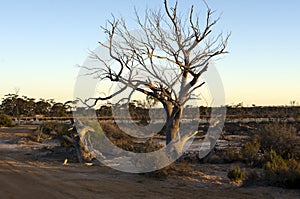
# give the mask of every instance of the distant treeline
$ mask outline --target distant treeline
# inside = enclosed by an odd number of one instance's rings
[[[94,114],[96,112],[98,117],[110,119],[112,116],[123,117],[129,117],[140,120],[149,120],[149,108],[148,104],[131,102],[127,104],[117,105],[110,105],[112,104],[102,105],[100,108],[96,109],[84,107],[77,107],[78,101],[56,102],[52,99],[36,99],[25,96],[20,96],[16,94],[8,94],[3,97],[0,106],[0,113],[11,116],[15,118],[30,117],[35,117],[38,115],[45,117],[72,117],[72,111],[76,111],[80,115],[85,115],[90,113]],[[294,106],[254,106],[250,107],[236,106],[226,106],[226,112],[227,118],[293,118],[298,120],[300,116],[300,106]],[[189,107],[185,109],[184,116],[186,118],[193,118],[197,115],[201,118],[209,118],[212,108],[201,106],[199,107]],[[152,109],[156,115],[160,115],[163,117],[164,113],[164,109]]]
[[[5,95],[1,102],[0,107],[0,113],[8,115],[16,118],[25,117],[34,117],[37,115],[41,115],[50,117],[61,117],[65,116],[70,115],[72,107],[74,102],[72,101],[68,101],[64,103],[56,102],[52,99],[48,99],[48,100],[42,98],[37,100],[36,99],[25,96],[20,96],[16,94],[7,94],[9,95]]]
[[[244,107],[236,107],[226,106],[226,117],[235,119],[244,118],[283,118],[281,119],[289,118],[293,118],[296,120],[300,118],[300,106],[278,106]],[[114,109],[114,115],[113,112],[113,108],[110,106],[101,106],[101,108],[96,111],[99,117],[111,117],[112,115],[116,116],[120,116],[129,115],[125,113],[129,110],[130,116],[136,119],[148,119],[149,115],[149,109],[147,108],[135,106],[132,103],[127,110],[122,111],[122,109]],[[184,112],[184,118],[192,118],[197,115],[201,118],[209,118],[212,108],[208,107],[201,106],[199,107],[191,107],[187,108]],[[155,111],[155,115],[164,115],[164,110],[162,109],[152,110]]]

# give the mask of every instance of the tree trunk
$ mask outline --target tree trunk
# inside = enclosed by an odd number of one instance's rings
[[[180,122],[182,114],[182,110],[181,106],[180,108],[175,107],[171,109],[173,110],[172,111],[168,110],[167,113],[170,113],[171,111],[171,114],[167,114],[166,131],[166,145],[167,145],[176,137],[179,132]]]
[[[180,120],[175,120],[175,119],[171,117],[167,119],[166,132],[166,145],[168,145],[176,136],[176,135],[179,131]]]

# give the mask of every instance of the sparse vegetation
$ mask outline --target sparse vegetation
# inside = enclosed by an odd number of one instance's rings
[[[246,177],[246,170],[244,169],[242,169],[238,166],[234,166],[234,168],[233,166],[229,172],[228,171],[227,177],[231,180],[235,182],[242,182]]]
[[[300,170],[299,153],[300,139],[297,135],[297,128],[291,124],[283,123],[270,123],[263,126],[262,130],[258,134],[258,136],[254,138],[251,142],[247,142],[242,148],[241,155],[242,153],[242,160],[246,162],[249,166],[254,167],[263,167],[264,174],[263,178],[269,185],[290,188],[299,188],[300,182]],[[248,176],[253,180],[252,176]]]
[[[275,151],[271,150],[269,154],[269,159],[264,166],[265,176],[265,178],[269,184],[274,186],[279,186],[289,188],[300,188],[300,162],[295,160],[296,159],[285,159],[280,155],[278,155]]]
[[[260,145],[258,138],[256,137],[250,142],[248,142],[242,147],[241,154],[242,159],[251,167],[257,166],[259,163],[260,153],[259,155]]]
[[[295,125],[284,123],[272,123],[265,125],[261,131],[259,133],[259,140],[261,147],[262,152],[269,152],[273,149],[277,154],[281,156],[285,159],[295,158],[296,159],[300,159],[300,138],[297,134],[297,129]]]
[[[231,168],[227,175],[232,181],[239,182],[267,184],[273,186],[278,186],[288,188],[299,188],[300,170],[300,127],[299,122],[275,121],[257,123],[254,122],[245,124],[241,123],[236,123],[225,124],[225,133],[221,139],[227,140],[231,133],[238,135],[242,132],[243,139],[240,143],[241,147],[234,146],[229,144],[224,148],[215,148],[212,154],[204,160],[199,163],[206,163],[218,164],[231,163],[243,165],[244,170],[237,166]],[[116,123],[103,120],[99,122],[93,121],[87,121],[84,125],[92,127],[98,133],[91,133],[92,139],[100,140],[105,136],[115,145],[125,150],[140,153],[146,153],[155,151],[161,149],[162,145],[152,139],[144,140],[140,140],[127,134],[120,129]],[[80,140],[72,125],[61,121],[44,121],[28,138],[34,141],[41,142],[55,138],[61,141],[61,147],[67,150],[56,150],[61,152],[75,154],[75,148],[83,147],[75,144]],[[187,160],[191,157],[189,153],[189,157],[185,157],[171,165],[154,172],[147,173],[146,175],[151,177],[164,178],[171,175],[188,175],[193,172],[192,164],[182,160]],[[8,111],[10,102],[13,103],[16,96],[8,96],[1,105],[0,124],[1,127],[9,127],[15,125],[11,117],[13,117],[2,113],[4,110]],[[148,109],[144,107],[138,107],[131,105],[131,111],[139,120],[138,125],[147,125],[148,121]],[[35,109],[42,114],[41,106],[50,110],[51,106],[45,101],[37,103],[40,109],[36,106]],[[99,116],[109,116],[111,111],[111,107],[102,108]],[[207,130],[206,124],[199,126],[203,131]],[[238,111],[242,111],[240,107],[234,109],[230,109],[231,112]],[[189,162],[198,163],[199,159],[196,158]],[[59,111],[60,104],[56,104],[57,111]],[[25,101],[32,101],[32,99],[24,98]],[[271,109],[265,108],[270,114]],[[254,108],[249,110],[254,114]],[[164,133],[157,133],[161,135],[167,135]],[[21,108],[17,110],[23,113]],[[165,126],[161,132],[165,132]],[[101,141],[94,146],[94,148],[97,144],[101,145]],[[73,138],[71,132],[75,133]],[[26,110],[31,110],[27,106]],[[290,108],[285,108],[290,112]],[[292,107],[293,110],[298,107]],[[272,109],[274,112],[278,109]],[[23,100],[19,100],[19,104]],[[264,110],[264,108],[259,109]]]

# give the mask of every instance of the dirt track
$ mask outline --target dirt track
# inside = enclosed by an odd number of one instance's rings
[[[185,176],[177,177],[172,177],[167,179],[161,180],[135,174],[122,173],[106,167],[98,165],[90,167],[77,164],[72,164],[65,166],[58,162],[47,161],[43,162],[37,162],[32,157],[32,149],[39,147],[39,144],[32,143],[14,144],[8,144],[10,140],[15,140],[32,134],[32,129],[21,127],[8,129],[0,129],[0,198],[241,198],[245,199],[250,198],[300,198],[300,190],[288,190],[271,187],[250,187],[240,188],[230,184],[226,177],[226,165],[221,166],[211,165],[200,165],[198,178]]]

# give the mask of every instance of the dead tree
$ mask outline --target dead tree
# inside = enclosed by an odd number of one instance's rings
[[[200,77],[208,68],[210,62],[220,55],[226,53],[227,42],[230,34],[223,37],[222,33],[214,36],[212,34],[212,29],[218,21],[219,17],[213,18],[214,12],[206,4],[206,17],[202,20],[194,14],[194,6],[192,6],[187,16],[179,15],[177,1],[173,8],[169,7],[167,0],[164,0],[164,10],[146,10],[145,15],[142,19],[135,11],[138,31],[133,32],[129,30],[124,19],[116,19],[114,16],[103,29],[108,39],[108,43],[99,42],[101,46],[109,51],[110,60],[105,60],[94,52],[93,57],[100,62],[103,67],[99,68],[88,68],[88,70],[93,70],[90,74],[96,74],[100,81],[108,81],[122,85],[119,90],[107,96],[87,99],[83,101],[86,105],[92,101],[95,106],[99,101],[108,100],[121,95],[128,88],[132,89],[132,93],[124,98],[129,99],[133,92],[139,92],[147,96],[150,96],[161,103],[166,113],[166,145],[173,141],[179,144],[181,151],[183,144],[198,132],[192,132],[180,135],[179,130],[183,109],[188,100],[194,97],[195,91],[199,89],[205,83],[200,81]],[[113,66],[110,64],[112,60],[118,64]]]

